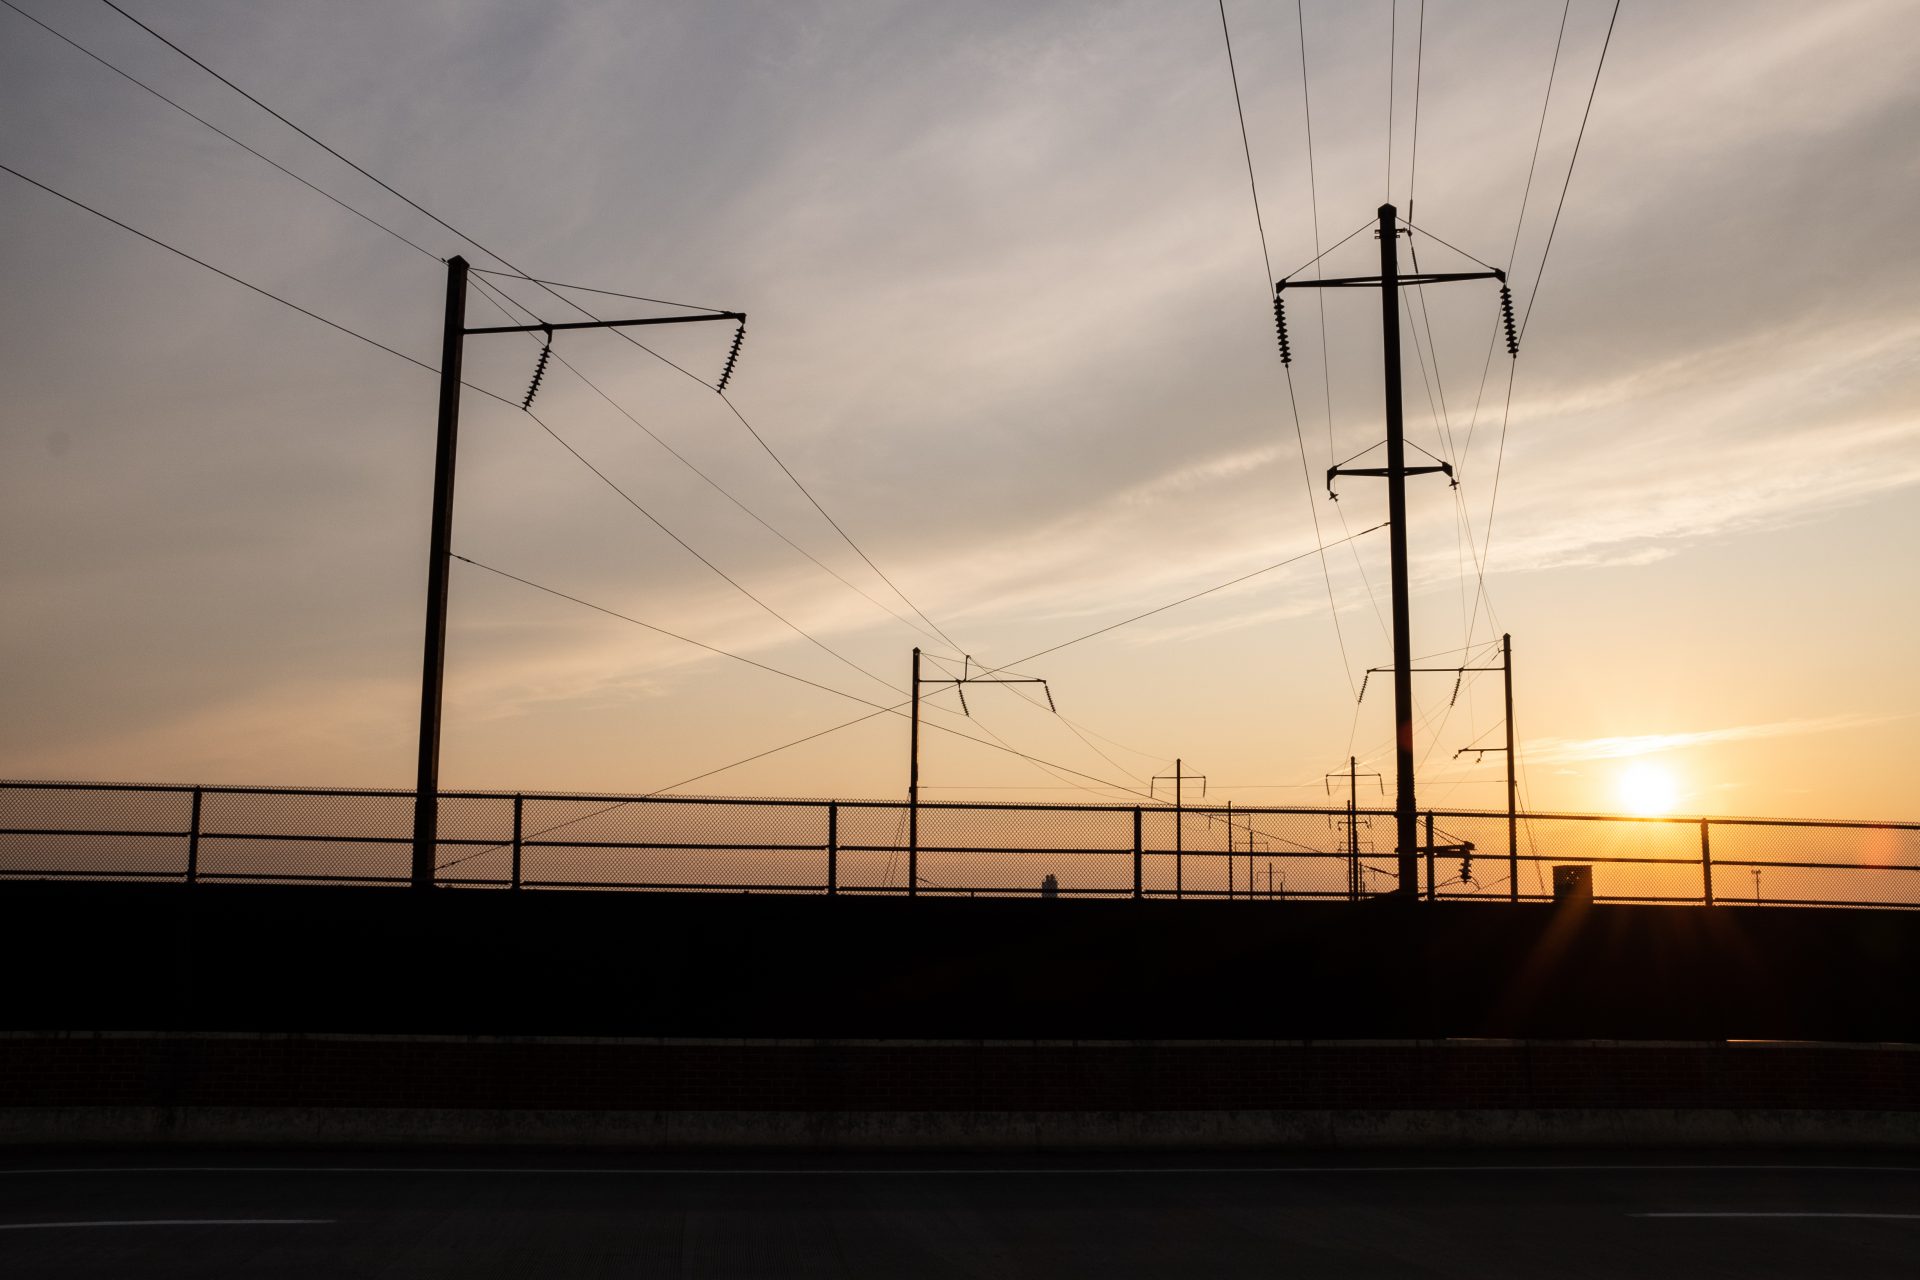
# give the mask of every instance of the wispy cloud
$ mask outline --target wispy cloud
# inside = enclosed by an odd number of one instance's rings
[[[1911,717],[1895,715],[1840,715],[1824,717],[1802,718],[1712,729],[1655,734],[1608,736],[1579,739],[1545,737],[1526,741],[1523,750],[1529,761],[1542,764],[1629,758],[1671,752],[1721,743],[1796,736],[1863,727]]]

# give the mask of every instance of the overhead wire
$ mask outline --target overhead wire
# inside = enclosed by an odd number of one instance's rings
[[[1331,617],[1333,621],[1344,675],[1351,689],[1353,685],[1351,660],[1348,654],[1325,554],[1325,545],[1318,520],[1317,507],[1301,422],[1294,392],[1290,365],[1283,365],[1303,481]],[[1224,0],[1217,0],[1252,202],[1263,262],[1262,298],[1271,297],[1275,283],[1258,194],[1256,177],[1232,47],[1231,35]]]
[[[130,73],[124,69],[10,0],[0,0],[8,8],[134,85],[335,204],[422,254],[437,261],[438,256],[397,230],[298,174]]]
[[[523,270],[509,259],[426,208],[212,68],[208,64],[121,7],[113,0],[100,1],[190,62],[441,227],[511,269],[521,279],[533,283],[561,301],[593,319],[601,318],[577,301],[557,292],[554,286]],[[877,565],[826,510],[725,394],[623,330],[615,329],[617,336],[704,386],[714,389],[728,408],[822,516],[874,572],[946,642],[960,649]]]
[[[437,375],[439,371],[435,366],[287,299],[116,218],[89,204],[41,182],[10,166],[0,163],[0,170],[139,238],[244,288],[417,367]],[[515,403],[487,389],[464,383],[471,389],[507,404]]]
[[[127,224],[98,209],[2,163],[0,170],[207,270],[327,326],[436,375],[440,372],[432,365],[293,302]],[[682,547],[760,607],[817,646],[860,673],[897,692],[897,687],[832,649],[761,600],[670,529],[560,435],[539,416],[523,409],[527,416],[627,502]],[[486,389],[462,383],[510,407],[520,408],[515,402]]]
[[[1620,8],[1619,0],[1615,0],[1570,158],[1555,212],[1519,328],[1520,336],[1524,336],[1540,287],[1559,221],[1564,208],[1602,73]],[[1486,522],[1483,528],[1482,565],[1489,553],[1504,458],[1504,448],[1509,426],[1515,372],[1510,369]],[[1484,593],[1484,571],[1481,589]]]
[[[1317,195],[1317,168],[1311,120],[1311,102],[1304,17],[1304,0],[1295,0],[1307,166],[1309,179],[1310,209],[1315,257],[1286,278],[1316,263],[1373,225],[1372,221],[1364,223],[1332,246],[1322,250]],[[1329,462],[1337,451],[1334,441],[1334,414],[1331,393],[1330,358],[1327,337],[1325,297],[1322,290],[1315,289],[1314,296],[1319,337]],[[1350,546],[1355,566],[1383,637],[1389,635],[1387,620],[1357,547]],[[1289,364],[1287,369],[1290,402],[1296,423],[1299,419]],[[1336,514],[1344,534],[1352,534],[1343,509],[1336,505]],[[1349,671],[1349,688],[1354,688]]]

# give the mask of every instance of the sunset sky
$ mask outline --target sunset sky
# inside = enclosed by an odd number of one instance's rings
[[[1382,437],[1378,295],[1329,291],[1323,350],[1314,294],[1290,293],[1293,395],[1274,347],[1266,268],[1215,3],[586,3],[126,0],[127,10],[464,233],[540,277],[749,313],[731,402],[868,557],[978,663],[1048,678],[1060,716],[1006,688],[934,695],[928,720],[1052,762],[1052,769],[933,730],[922,747],[926,798],[1127,799],[1182,758],[1217,801],[1318,804],[1350,753],[1392,782],[1390,681],[1363,672],[1389,663],[1383,485],[1349,478],[1328,503],[1324,471]],[[1572,0],[1542,130],[1562,6],[1478,0],[1303,4],[1312,185],[1294,5],[1227,4],[1271,267],[1289,273],[1317,252],[1334,243],[1391,199],[1420,227],[1511,273],[1528,328],[1517,365],[1499,350],[1480,389],[1498,298],[1489,283],[1434,286],[1406,358],[1408,439],[1458,464],[1458,498],[1438,476],[1410,481],[1415,653],[1484,667],[1510,631],[1528,807],[1912,819],[1920,727],[1915,550],[1920,544],[1919,7],[1896,2],[1622,4],[1543,276],[1540,267],[1613,5]],[[0,776],[405,787],[412,785],[436,379],[1,173],[6,408],[0,481]],[[453,549],[507,572],[883,706],[900,702],[912,645],[955,654],[890,615],[912,615],[711,391],[610,334],[560,334],[554,351],[769,524],[874,598],[848,590],[708,485],[562,365],[551,367],[533,410],[645,510],[821,645],[801,638],[676,544],[519,411],[466,393]],[[0,10],[0,162],[328,319],[434,365],[447,255],[502,263],[396,199],[94,0],[13,2],[426,251],[336,206],[10,10]],[[457,562],[452,568],[445,786],[652,792],[871,711]],[[685,785],[688,793],[888,797],[906,788],[907,722],[886,715]],[[1501,741],[1498,671],[1416,677],[1421,805],[1501,807],[1503,764],[1453,753]],[[538,343],[514,336],[470,339],[467,379],[519,403]],[[641,338],[703,379],[718,377],[731,327],[689,324]],[[1287,567],[1023,664],[1026,656],[1292,557]],[[1363,232],[1324,260],[1329,274],[1372,273],[1377,243]],[[1473,266],[1429,237],[1414,237],[1427,270]],[[602,316],[661,308],[575,292]],[[513,296],[553,320],[563,304],[524,285]],[[470,323],[504,322],[475,292]]]

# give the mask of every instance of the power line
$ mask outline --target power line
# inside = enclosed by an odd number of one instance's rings
[[[1619,0],[1614,5],[1602,46],[1563,184],[1542,256],[1519,328],[1519,336],[1523,338],[1537,296],[1565,202],[1597,91],[1619,10]]]
[[[450,553],[454,559],[500,577],[702,650],[817,689],[876,707],[880,705],[801,675],[784,670],[735,652],[689,637],[507,571],[458,553]]]
[[[297,304],[136,228],[74,197],[70,196],[7,165],[0,164],[1,170],[67,203],[223,278],[428,372],[438,374],[437,368],[406,353]],[[486,389],[462,383],[472,389],[508,404],[514,403]]]
[[[1303,10],[1304,0],[1296,0],[1296,22],[1300,60],[1303,117],[1310,193],[1310,210],[1315,252],[1314,258],[1290,275],[1296,275],[1338,249],[1373,224],[1368,221],[1323,251],[1318,217],[1317,168],[1311,123],[1310,79],[1308,70]],[[1324,400],[1330,463],[1336,452],[1324,296],[1316,289],[1314,297],[1319,335]],[[1355,566],[1382,634],[1387,634],[1387,623],[1357,547],[1351,547]],[[1290,402],[1297,425],[1299,416],[1291,379],[1291,368],[1287,366]],[[1343,508],[1335,507],[1344,534],[1352,534]],[[1348,679],[1350,690],[1354,688],[1349,666]]]
[[[827,511],[760,434],[732,400],[723,392],[717,394],[729,410],[792,483],[837,533],[894,593],[947,643],[956,649],[964,651],[964,647],[955,641],[910,598],[894,582],[851,537],[834,517]]]
[[[320,187],[189,109],[33,14],[21,8],[11,0],[0,0],[5,6],[141,89],[289,177],[427,257],[439,260],[436,255],[398,231]]]
[[[1319,549],[1304,552],[1147,611],[1102,627],[1096,630],[1038,651],[1007,665],[1020,665],[1158,614],[1316,555]],[[1345,542],[1352,541],[1388,526],[1386,522],[1381,522],[1340,541]],[[1007,669],[1001,667],[991,669],[997,671]]]
[[[476,267],[470,267],[471,272],[507,279],[520,280],[530,283],[661,305],[677,307],[690,310],[724,313],[726,309],[687,303],[575,284],[535,278],[516,271],[505,272]]]
[[[773,608],[725,572],[656,517],[542,419],[525,409],[521,410],[599,479],[695,558],[776,619],[841,662],[898,693],[889,682],[836,651]],[[437,373],[433,366],[283,298],[135,228],[1,163],[0,169],[149,242],[267,298],[429,372]],[[472,388],[511,407],[520,408],[513,401],[481,388]]]
[[[1392,199],[1392,168],[1394,117],[1394,96],[1397,55],[1397,18],[1398,0],[1389,0],[1390,12],[1390,30],[1389,47],[1386,142],[1385,195],[1382,202],[1390,203]]]
[[[1325,545],[1320,529],[1302,428],[1295,399],[1290,365],[1283,365],[1288,385],[1289,400],[1309,511],[1344,674],[1352,688],[1351,662],[1348,655],[1325,554]],[[1274,279],[1258,194],[1248,134],[1232,48],[1231,37],[1224,0],[1218,0],[1218,5],[1253,207],[1261,248],[1264,269],[1262,293],[1266,297],[1274,287]]]
[[[873,708],[873,713],[835,727],[844,728],[881,714],[900,714],[906,702],[886,706],[870,700],[670,631],[584,599],[456,553],[454,558],[475,567],[594,611],[744,663]],[[929,722],[927,726],[971,742],[994,748],[1045,767],[1090,780],[1112,789],[1144,794],[1072,768],[1018,750],[1004,743],[975,737],[946,725]],[[814,734],[787,744],[796,745],[822,735]],[[769,751],[748,759],[758,759]]]
[[[895,692],[901,691],[889,681],[848,658],[791,620],[760,598],[699,551],[642,505],[540,417],[524,407],[516,406],[609,488],[661,531],[762,610],[815,646],[850,668]]]
[[[516,267],[506,259],[436,215],[215,70],[194,55],[124,9],[113,0],[100,0],[109,8],[288,127],[452,234],[518,271]]]
[[[1544,274],[1544,270],[1564,206],[1595,97],[1619,11],[1619,0],[1615,0],[1574,145],[1559,200],[1519,329],[1523,338]],[[1484,592],[1484,565],[1489,552],[1504,457],[1504,447],[1509,425],[1515,370],[1510,369],[1498,445],[1487,521],[1483,531],[1482,564],[1482,592]]]
[[[722,496],[759,524],[823,571],[876,607],[919,634],[933,638],[933,634],[883,603],[839,573],[770,522],[649,428],[624,406],[574,365],[556,352],[553,358],[614,409]]]

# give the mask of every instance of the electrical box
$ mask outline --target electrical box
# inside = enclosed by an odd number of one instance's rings
[[[1553,881],[1554,899],[1556,903],[1590,904],[1593,898],[1592,867],[1588,865],[1556,865],[1553,869]]]

